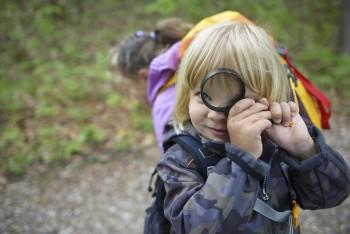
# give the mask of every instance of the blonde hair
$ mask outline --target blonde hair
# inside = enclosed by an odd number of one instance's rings
[[[272,38],[260,27],[250,24],[231,22],[216,25],[208,28],[199,33],[188,48],[181,62],[178,75],[176,90],[176,102],[174,112],[174,118],[177,123],[182,123],[189,119],[189,112],[188,107],[191,93],[198,85],[207,73],[212,70],[220,67],[232,69],[238,72],[241,76],[246,88],[248,88],[259,97],[266,97],[270,102],[275,101],[280,102],[288,100],[289,94],[289,88],[286,70],[283,66],[281,59],[274,47]]]

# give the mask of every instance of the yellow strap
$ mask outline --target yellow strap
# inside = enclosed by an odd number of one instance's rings
[[[297,80],[297,84],[295,87],[295,91],[299,96],[305,110],[310,118],[310,119],[315,126],[319,128],[321,128],[321,114],[318,108],[318,105],[316,101],[308,92],[299,80]]]
[[[293,80],[291,79],[293,78],[289,78],[290,85],[292,92],[293,96],[293,100],[296,104],[297,108],[297,112],[299,113],[299,104],[297,99],[296,90],[295,84]]]
[[[169,87],[175,84],[176,82],[177,76],[175,72],[171,77],[161,88],[158,92],[158,94],[162,93],[164,91]]]
[[[294,200],[293,199],[292,206],[293,204],[292,211],[292,224],[294,229],[298,227],[299,225],[300,209],[300,207],[298,203]]]

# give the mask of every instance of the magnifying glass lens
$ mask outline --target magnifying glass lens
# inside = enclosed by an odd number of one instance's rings
[[[232,106],[235,103],[244,97],[244,85],[240,78],[239,74],[232,70],[226,69],[218,69],[210,73],[202,82],[201,87],[201,95],[204,103],[211,109],[221,112],[225,112],[229,110]]]

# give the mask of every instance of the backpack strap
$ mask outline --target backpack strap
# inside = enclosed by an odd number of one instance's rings
[[[257,198],[254,208],[255,211],[276,222],[284,222],[288,220],[289,220],[291,214],[291,210],[289,210],[281,211],[281,212],[274,209],[265,202],[263,201],[259,198]]]
[[[292,212],[291,210],[279,211],[278,211],[274,209],[265,202],[263,201],[259,198],[257,198],[253,210],[261,214],[269,219],[274,221],[275,222],[288,222],[288,234],[293,234],[294,232],[293,228],[295,228],[293,224],[293,217]]]
[[[300,219],[299,221],[300,215],[300,207],[298,203],[297,202],[297,198],[296,193],[293,187],[292,183],[290,179],[289,172],[289,168],[287,164],[282,161],[281,163],[280,161],[280,167],[284,177],[287,182],[288,188],[290,194],[292,210],[292,220],[293,228],[297,228],[299,225]]]
[[[163,147],[165,152],[175,143],[179,144],[182,147],[192,156],[195,161],[196,169],[205,179],[208,177],[208,169],[216,165],[220,158],[212,152],[209,148],[204,146],[198,139],[190,135],[183,134],[179,134],[171,137],[170,139],[163,143]],[[147,191],[152,192],[152,197],[157,197],[157,201],[162,199],[159,194],[163,194],[165,192],[160,190],[163,185],[160,178],[158,178],[157,173],[157,169],[154,169],[149,180]],[[156,177],[156,182],[154,191],[152,188],[152,183],[155,175]]]
[[[198,139],[190,135],[180,134],[172,137],[170,140],[178,144],[185,149],[185,151],[189,153],[192,156],[196,163],[196,167],[198,172],[205,178],[209,177],[208,176],[208,169],[209,171],[212,166],[215,166],[220,159],[217,155],[212,152],[209,148],[204,146]]]

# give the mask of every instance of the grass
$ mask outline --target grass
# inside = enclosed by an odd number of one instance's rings
[[[51,6],[40,8],[41,12],[33,12],[29,10],[25,13],[34,15],[37,25],[36,34],[31,34],[25,29],[26,23],[19,14],[15,23],[17,32],[16,37],[20,43],[21,49],[16,48],[15,44],[8,43],[6,54],[1,60],[7,66],[0,69],[0,105],[0,174],[15,175],[23,175],[30,169],[38,165],[43,165],[48,168],[63,162],[67,163],[74,158],[88,158],[98,150],[107,151],[112,155],[132,150],[134,142],[138,142],[142,136],[134,132],[141,131],[145,134],[152,134],[152,125],[147,108],[141,108],[136,99],[126,92],[121,93],[116,89],[118,85],[113,78],[107,75],[108,59],[108,50],[114,44],[119,33],[127,30],[125,24],[115,24],[124,16],[120,14],[116,16],[114,10],[121,4],[117,3],[110,9],[105,8],[106,4],[96,8],[96,12],[85,12],[81,19],[73,19],[69,17],[56,23],[52,20],[59,9]],[[121,137],[116,134],[122,130],[129,133]],[[12,4],[9,8],[18,10],[16,4]],[[133,106],[130,110],[130,100]]]

